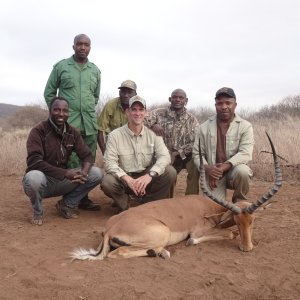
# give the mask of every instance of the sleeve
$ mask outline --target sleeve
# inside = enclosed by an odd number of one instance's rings
[[[104,133],[108,133],[110,132],[109,125],[110,115],[110,111],[108,105],[108,103],[106,103],[103,108],[101,112],[99,118],[98,116],[97,122],[99,127],[99,131],[106,132]]]
[[[49,77],[44,90],[44,97],[48,107],[53,99],[57,94],[57,92],[60,82],[57,65],[55,65],[52,70]]]
[[[33,128],[30,133],[26,143],[27,151],[27,165],[29,169],[34,170],[38,170],[44,173],[45,175],[60,179],[61,181],[65,177],[66,169],[59,168],[50,164],[44,160],[44,143],[42,139],[42,135],[39,129]]]
[[[157,110],[154,110],[150,111],[145,119],[144,124],[149,128],[158,122],[158,119]]]
[[[100,94],[101,82],[101,73],[99,69],[97,68],[98,77],[97,84],[96,88],[94,92],[95,104],[96,106],[98,103]]]
[[[171,163],[171,159],[169,151],[166,146],[161,136],[156,136],[155,134],[154,142],[155,160],[156,158],[155,164],[151,167],[151,171],[154,171],[158,173],[158,175],[160,175],[164,173],[166,167]]]
[[[245,127],[241,134],[238,147],[238,152],[226,161],[231,163],[233,167],[239,164],[246,164],[250,161],[252,160],[252,156],[254,144],[254,140],[253,129],[252,125],[248,122],[247,122],[244,127]]]
[[[125,175],[126,175],[126,173],[123,169],[119,167],[119,158],[117,148],[118,150],[118,143],[117,139],[113,134],[109,134],[108,137],[106,145],[106,149],[104,155],[104,157],[105,169],[107,173],[114,174],[120,178],[121,177]]]

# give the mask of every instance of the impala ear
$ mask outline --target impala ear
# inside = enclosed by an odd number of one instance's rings
[[[224,212],[218,224],[217,225],[218,228],[227,228],[235,225],[234,218],[233,220],[233,215],[232,211],[228,210],[229,211]]]
[[[223,212],[221,213],[209,215],[205,215],[204,218],[212,224],[212,225],[217,226],[219,222],[220,216],[222,216],[224,213]]]

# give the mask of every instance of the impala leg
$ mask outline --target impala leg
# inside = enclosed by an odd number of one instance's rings
[[[189,245],[194,245],[207,241],[223,240],[230,239],[234,239],[238,235],[238,231],[237,230],[235,231],[228,229],[223,229],[213,228],[208,231],[200,237],[194,237],[193,235],[188,239],[186,244]]]

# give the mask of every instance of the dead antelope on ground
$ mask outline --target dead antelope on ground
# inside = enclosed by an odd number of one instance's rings
[[[265,194],[252,204],[245,201],[241,201],[234,204],[231,202],[221,200],[214,197],[206,187],[204,167],[202,162],[200,168],[200,183],[203,193],[207,196],[193,195],[155,201],[132,208],[117,215],[111,217],[106,223],[102,241],[97,250],[91,249],[87,250],[81,249],[74,250],[71,254],[72,259],[89,260],[103,260],[106,256],[110,258],[126,258],[142,256],[159,256],[163,258],[170,258],[170,253],[164,247],[175,244],[187,239],[187,245],[194,245],[205,241],[214,240],[233,239],[235,236],[234,232],[240,235],[240,241],[239,248],[243,251],[250,251],[253,249],[252,238],[252,230],[254,218],[253,212],[267,202],[279,189],[282,183],[282,175],[276,153],[272,142],[268,134],[267,135],[272,149],[275,168],[275,182],[272,188]],[[237,225],[237,230],[233,231],[228,228]]]

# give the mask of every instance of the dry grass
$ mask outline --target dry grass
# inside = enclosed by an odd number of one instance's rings
[[[0,127],[0,160],[1,164],[0,169],[0,173],[4,175],[20,175],[24,174],[26,167],[26,142],[29,131],[29,129],[16,129],[18,130],[8,132],[4,131]]]
[[[260,151],[271,151],[269,143],[266,136],[265,131],[269,133],[276,147],[277,153],[287,161],[281,160],[283,171],[284,179],[300,180],[300,158],[298,152],[300,145],[300,141],[298,137],[298,133],[300,129],[300,119],[288,117],[282,121],[272,120],[264,121],[260,120],[253,123],[255,138],[255,144],[253,156],[253,160],[250,167],[253,169],[255,178],[261,180],[272,181],[274,172],[272,161],[272,155],[267,153],[263,153]],[[26,167],[26,141],[29,129],[16,130],[11,132],[4,132],[0,127],[0,160],[1,164],[0,169],[0,174],[13,175],[20,175],[24,174]],[[100,166],[102,163],[102,156],[98,153],[96,164]]]

